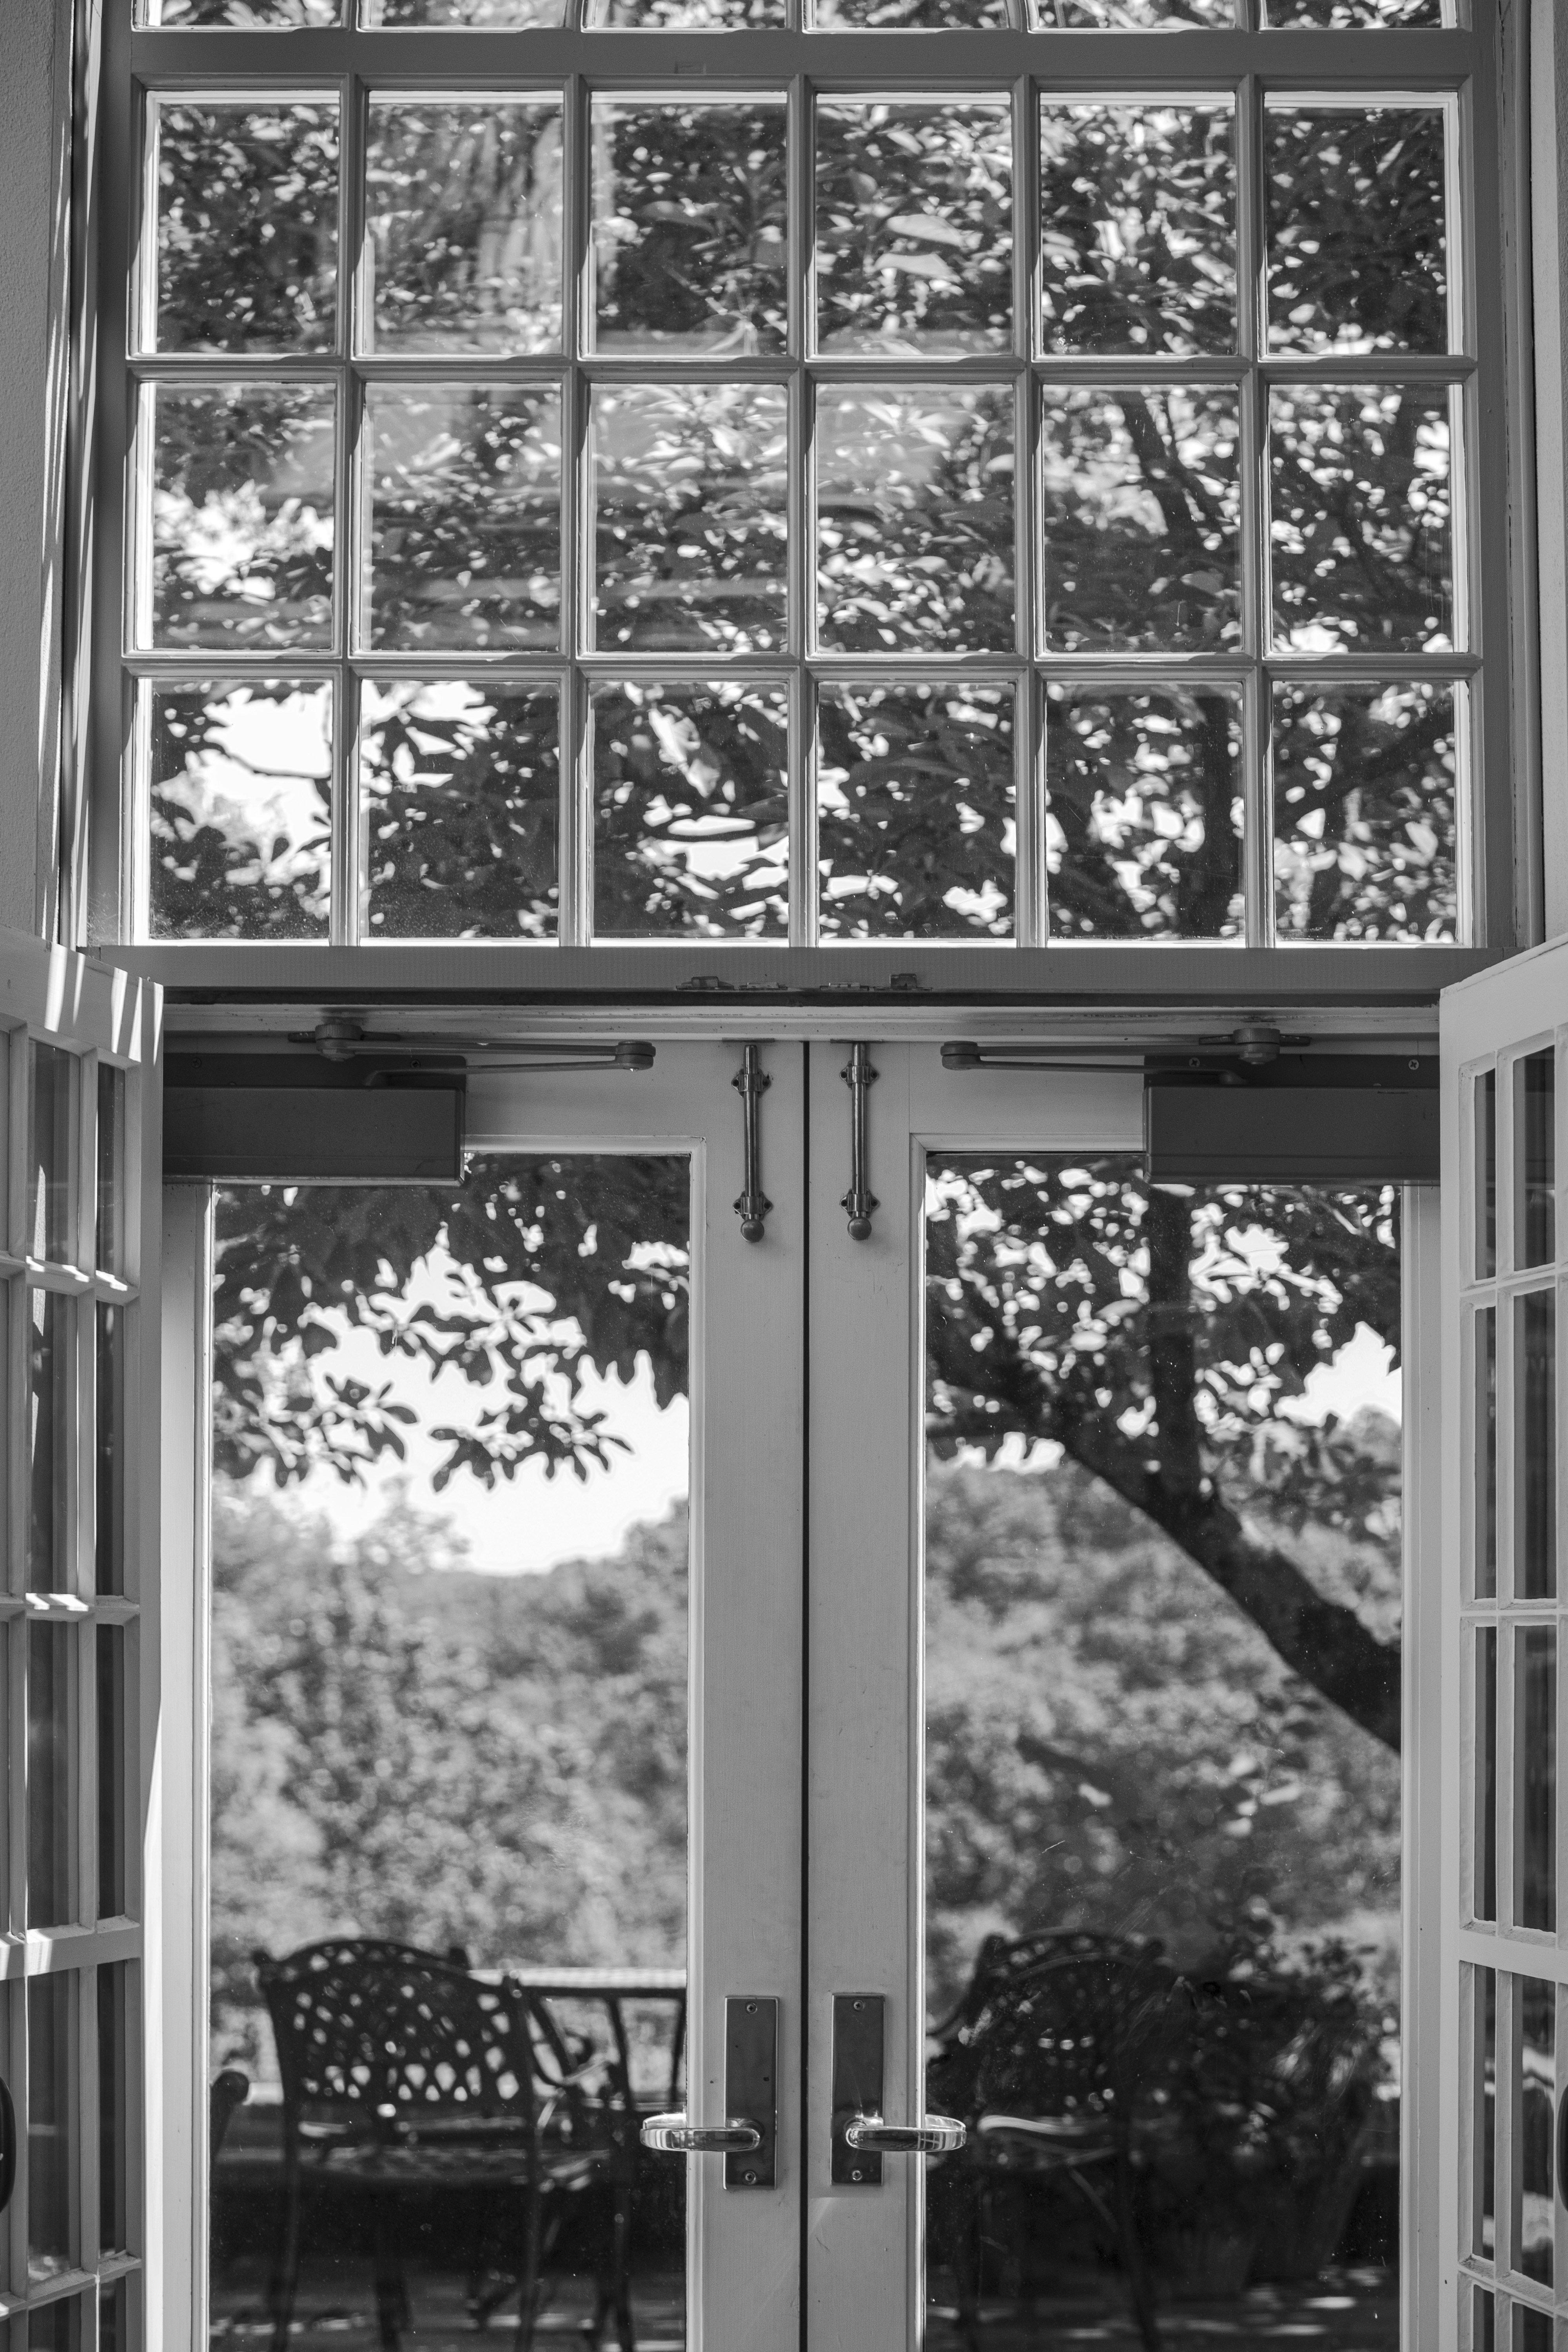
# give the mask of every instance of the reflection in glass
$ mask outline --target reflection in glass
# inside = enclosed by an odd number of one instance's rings
[[[32,1977],[26,1990],[27,2060],[26,2141],[27,2278],[37,2284],[72,2267],[72,2195],[74,2163],[73,2012],[79,1979],[74,1972]]]
[[[1515,2302],[1512,2314],[1512,2352],[1554,2352],[1555,2336],[1552,2315],[1534,2307]]]
[[[100,1594],[119,1594],[124,1591],[124,1460],[126,1430],[124,1410],[124,1314],[121,1308],[99,1303],[95,1310],[94,1426],[94,1590]]]
[[[72,1924],[79,1916],[75,1874],[74,1744],[78,1714],[75,1685],[76,1633],[68,1623],[33,1619],[26,1625],[27,1725],[27,1927],[37,1928]]]
[[[1477,1159],[1477,1206],[1476,1273],[1482,1278],[1494,1274],[1496,1265],[1497,1181],[1497,1132],[1496,1111],[1497,1078],[1495,1068],[1482,1073],[1475,1082],[1475,1137]]]
[[[1556,1629],[1536,1626],[1519,1630],[1519,1685],[1516,1694],[1517,1810],[1516,1913],[1520,1926],[1552,1931],[1556,1923],[1555,1790],[1555,1737],[1557,1697]]]
[[[1344,1346],[1339,1281],[1352,1264],[1391,1277],[1379,1328],[1397,1329],[1397,1195],[1150,1187],[1132,1156],[991,1153],[929,1162],[926,1193],[925,1908],[930,2010],[925,2105],[968,2122],[963,2158],[928,2166],[925,2343],[939,2352],[985,2341],[1041,2352],[1083,2342],[1256,2345],[1301,2334],[1393,2352],[1399,2339],[1397,2126],[1401,1902],[1398,1717],[1400,1428],[1390,1413],[1364,1409],[1317,1440],[1347,1447],[1322,1486],[1305,1485],[1293,1364],[1332,1364]],[[1256,1616],[1215,1587],[1176,1497],[1202,1491],[1237,1514],[1321,1595],[1344,1611],[1331,1649],[1307,1642],[1286,1662]],[[1378,1501],[1345,1525],[1342,1480],[1353,1465]],[[1337,1677],[1341,1639],[1362,1657],[1354,1677]]]
[[[366,222],[374,289],[370,306],[375,349],[381,352],[483,351],[499,352],[543,351],[560,348],[562,289],[562,134],[560,104],[552,100],[395,99],[376,94],[369,102],[366,150]]]
[[[1246,928],[1241,874],[1241,700],[1237,688],[1102,688],[1076,685],[1050,688],[1047,707],[1047,844],[1051,935],[1062,939],[1240,938]]]
[[[100,1918],[119,1917],[128,1913],[126,1870],[126,1799],[132,1763],[127,1746],[126,1629],[122,1626],[100,1622],[96,1630],[98,1871],[97,1910]]]
[[[593,705],[595,931],[599,937],[782,937],[788,927],[787,689],[781,684],[629,681],[595,685]]]
[[[78,1066],[75,1055],[33,1038],[28,1041],[28,1148],[26,1252],[34,1257],[58,1262],[77,1261],[73,1217]]]
[[[869,652],[915,650],[1010,650],[1014,643],[1014,404],[1010,389],[951,385],[822,385],[817,394],[816,452],[819,640],[826,648]]]
[[[1476,2228],[1473,2251],[1486,2259],[1495,2259],[1497,2248],[1496,2209],[1497,1972],[1481,1966],[1473,1970],[1475,2021],[1479,2045],[1475,2146],[1472,2160],[1476,2169]]]
[[[100,2284],[98,2302],[98,2352],[132,2352],[130,2302],[136,2284],[134,2275],[126,2275]]]
[[[594,386],[590,426],[596,574],[595,609],[596,642],[601,648],[752,651],[782,648],[785,635],[786,394],[783,388],[752,385]]]
[[[95,1263],[99,1271],[116,1275],[124,1273],[124,1164],[127,1081],[125,1071],[101,1059],[97,1066]]]
[[[145,20],[152,26],[193,27],[276,28],[334,25],[340,21],[342,0],[148,0]]]
[[[531,2204],[551,2335],[677,2347],[684,2342],[685,2166],[636,2161],[637,2114],[683,2104],[689,1611],[685,1410],[691,1164],[682,1154],[542,1152],[479,1160],[446,1192],[230,1190],[216,1199],[217,1261],[242,1356],[274,1310],[285,1317],[279,1365],[296,1397],[340,1374],[331,1340],[351,1328],[325,1268],[355,1266],[360,1308],[485,1370],[436,1395],[401,1350],[384,1359],[391,1402],[426,1424],[416,1462],[458,1462],[448,1485],[384,1484],[370,1523],[351,1530],[325,1517],[333,1471],[319,1455],[294,1503],[245,1471],[290,1434],[270,1395],[230,1386],[216,1423],[211,1641],[211,2034],[205,2080],[247,2076],[251,2095],[227,2112],[210,2179],[214,2334],[241,2334],[267,2311],[286,2206],[255,2186],[281,2173],[293,2091],[340,2053],[311,2115],[338,2133],[332,2161],[303,2139],[303,2244],[279,2266],[297,2333],[375,2341],[378,2312],[407,2299],[405,2343],[445,2345],[485,2322],[503,2343],[528,2308]],[[615,1364],[640,1360],[633,1415],[619,1403]],[[655,1519],[601,1539],[623,1502]],[[303,1277],[318,1303],[302,1324],[285,1302]],[[622,1439],[636,1436],[632,1486],[619,1482]],[[587,1480],[545,1478],[545,1463],[582,1465]],[[414,1948],[379,1964],[370,1938]]]
[[[1552,1983],[1523,1975],[1516,1979],[1520,2052],[1515,2126],[1519,2145],[1520,2200],[1516,2268],[1544,2285],[1552,2284],[1554,2228],[1553,2148],[1555,2109],[1555,2029],[1556,1987]]]
[[[98,1968],[96,1999],[98,2037],[100,2242],[102,2252],[126,2251],[130,2244],[128,2144],[131,2086],[128,2073],[130,2041],[126,1965],[122,1963]]]
[[[1556,1593],[1556,1544],[1557,1535],[1555,1299],[1552,1291],[1538,1291],[1515,1300],[1515,1415],[1517,1426],[1515,1475],[1515,1596],[1525,1598],[1551,1598]]]
[[[1551,1264],[1555,1253],[1554,1228],[1555,1160],[1554,1052],[1550,1046],[1519,1058],[1513,1066],[1515,1201],[1513,1217],[1514,1263],[1522,1267]]]
[[[144,685],[150,753],[149,930],[153,938],[302,939],[325,936],[329,916],[331,685],[258,677],[244,681]]]
[[[557,916],[557,845],[560,795],[558,692],[497,680],[366,680],[362,687],[360,745],[363,840],[365,863],[363,936],[374,938],[537,939],[553,937]]]
[[[70,1589],[74,1583],[70,1555],[70,1509],[71,1411],[74,1373],[75,1310],[70,1301],[56,1293],[34,1290],[27,1293],[29,1355],[26,1447],[29,1507],[27,1589],[41,1591]]]
[[[158,646],[225,646],[258,651],[279,646],[324,648],[331,643],[333,564],[334,393],[329,384],[230,384],[199,386],[158,384],[142,393],[153,408],[152,560],[152,640]]]
[[[835,99],[819,101],[816,121],[816,286],[818,344],[824,352],[878,352],[915,354],[1008,349],[1012,340],[1012,144],[1009,107],[1003,100],[940,105]]]
[[[1014,697],[1011,686],[825,684],[818,698],[818,846],[821,884],[819,926],[823,939],[1008,938],[1014,923]]]
[[[1437,26],[1442,21],[1441,0],[1265,0],[1265,21],[1269,26],[1307,26],[1326,28],[1393,28],[1402,26]]]
[[[364,415],[372,486],[370,640],[377,646],[499,648],[512,646],[555,647],[560,636],[562,463],[559,391],[542,386],[381,383],[368,388]]]
[[[164,100],[157,106],[157,347],[164,351],[253,352],[328,351],[334,341],[338,200],[338,109],[327,101]]]
[[[1477,1631],[1473,1762],[1476,1805],[1473,1905],[1476,1918],[1491,1922],[1497,1918],[1498,1803],[1498,1671],[1499,1634],[1496,1626],[1485,1626]]]
[[[1424,682],[1385,686],[1358,683],[1276,684],[1273,699],[1273,774],[1276,920],[1281,940],[1452,940],[1458,937],[1458,827],[1454,688]]]
[[[788,18],[787,0],[587,0],[583,20],[590,29],[609,26],[655,30],[740,29],[784,25]]]
[[[1497,1308],[1489,1306],[1478,1310],[1475,1318],[1476,1418],[1474,1434],[1475,1467],[1475,1520],[1474,1591],[1476,1599],[1494,1599],[1497,1591],[1498,1417]]]
[[[1345,107],[1272,105],[1266,117],[1268,261],[1268,331],[1271,349],[1295,352],[1440,351],[1448,347],[1444,117],[1440,107],[1380,107],[1356,103]]]
[[[82,2352],[84,2314],[84,2298],[69,2294],[33,2309],[26,2322],[27,2352]]]
[[[1276,642],[1303,651],[1447,650],[1454,631],[1448,394],[1388,387],[1334,388],[1292,384],[1269,394],[1273,625]]]
[[[1146,27],[1193,25],[1229,28],[1237,22],[1234,0],[1029,0],[1029,22],[1040,27],[1078,27],[1100,29],[1141,29]]]
[[[1232,107],[1049,100],[1041,110],[1042,329],[1047,352],[1176,356],[1235,351],[1237,332],[1234,131]]]
[[[605,350],[640,348],[737,354],[783,350],[787,331],[785,108],[782,100],[687,105],[600,98],[593,103],[594,215],[591,226],[596,345]]]
[[[363,26],[467,27],[471,29],[507,30],[561,26],[566,20],[565,0],[359,0],[359,21]]]
[[[1120,389],[1047,387],[1042,410],[1040,462],[1044,560],[1043,600],[1047,643],[1052,650],[1215,650],[1237,639],[1239,569],[1238,416],[1236,394],[1230,390]]]

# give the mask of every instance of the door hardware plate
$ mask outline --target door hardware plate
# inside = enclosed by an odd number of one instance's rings
[[[883,2112],[885,1996],[874,1993],[836,1994],[833,2012],[831,2180],[834,2186],[881,2187],[884,2158],[880,2153],[849,2148],[843,2134],[857,2115],[880,2116]]]
[[[778,1999],[769,1996],[728,1997],[725,2005],[725,2113],[731,2117],[745,2117],[762,2132],[762,2142],[756,2149],[726,2154],[723,2161],[726,2189],[772,2189],[777,2180],[777,2084]]]

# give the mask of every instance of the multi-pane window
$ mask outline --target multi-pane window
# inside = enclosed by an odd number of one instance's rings
[[[775,0],[623,0],[610,23],[559,26],[540,0],[364,0],[358,28],[329,0],[165,0],[139,43],[141,207],[130,298],[125,586],[126,929],[148,940],[956,942],[1464,942],[1478,937],[1481,606],[1503,501],[1479,498],[1487,415],[1466,146],[1479,37],[1443,26],[1436,0],[1294,0],[1247,24],[1223,0],[1053,0],[1028,28],[998,0],[842,0],[803,26]]]
[[[140,1111],[134,1008],[78,1002],[79,1029],[60,1041],[59,972],[37,948],[33,965],[11,953],[5,974],[12,1022],[0,1034],[0,1378],[7,1497],[0,1583],[0,1750],[12,1799],[0,1838],[0,2072],[12,2116],[1,2116],[15,2189],[0,2222],[0,2341],[121,2352],[139,2338],[142,2254],[139,2056],[142,1961],[138,1720],[142,1664],[138,1563],[125,1468],[135,1446],[138,1297]]]

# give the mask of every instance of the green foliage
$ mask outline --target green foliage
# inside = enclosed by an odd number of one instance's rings
[[[175,100],[161,109],[158,155],[159,247],[159,341],[162,348],[188,351],[330,349],[333,336],[337,228],[338,131],[335,108],[286,100],[272,104],[250,100],[227,104]]]
[[[782,350],[786,334],[786,163],[784,106],[641,106],[620,101],[598,119],[596,163],[605,200],[597,232],[597,327],[602,344],[677,341],[712,352]]]

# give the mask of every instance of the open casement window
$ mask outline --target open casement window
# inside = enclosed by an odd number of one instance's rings
[[[0,2341],[121,2352],[144,2341],[147,2282],[156,2275],[146,2163],[161,2143],[162,2097],[143,2090],[143,2020],[158,1962],[143,1929],[157,1875],[143,1869],[144,1838],[155,1833],[167,1759],[158,1756],[157,1321],[159,1167],[158,991],[10,931],[0,936],[0,1398],[4,1413],[5,1573],[0,1579],[0,1707],[7,1803],[0,1817],[5,1915],[0,1940],[0,2067],[14,2192],[0,2222]]]
[[[1444,1580],[1444,2053],[1450,2072],[1444,2152],[1444,2345],[1531,2347],[1559,2342],[1568,2303],[1568,2210],[1563,2201],[1563,2088],[1568,2082],[1568,1895],[1560,1771],[1566,1581],[1563,1563],[1564,1213],[1563,1049],[1568,1041],[1568,950],[1550,945],[1445,995],[1442,1007],[1445,1101],[1443,1577]]]
[[[1510,256],[1499,131],[1514,19],[1491,0],[1301,0],[1017,2],[548,8],[521,0],[153,0],[105,13],[100,576],[87,935],[146,970],[211,988],[265,986],[287,947],[293,986],[347,980],[342,950],[374,949],[374,984],[649,988],[728,984],[1329,992],[1436,988],[1515,938],[1509,654]]]

